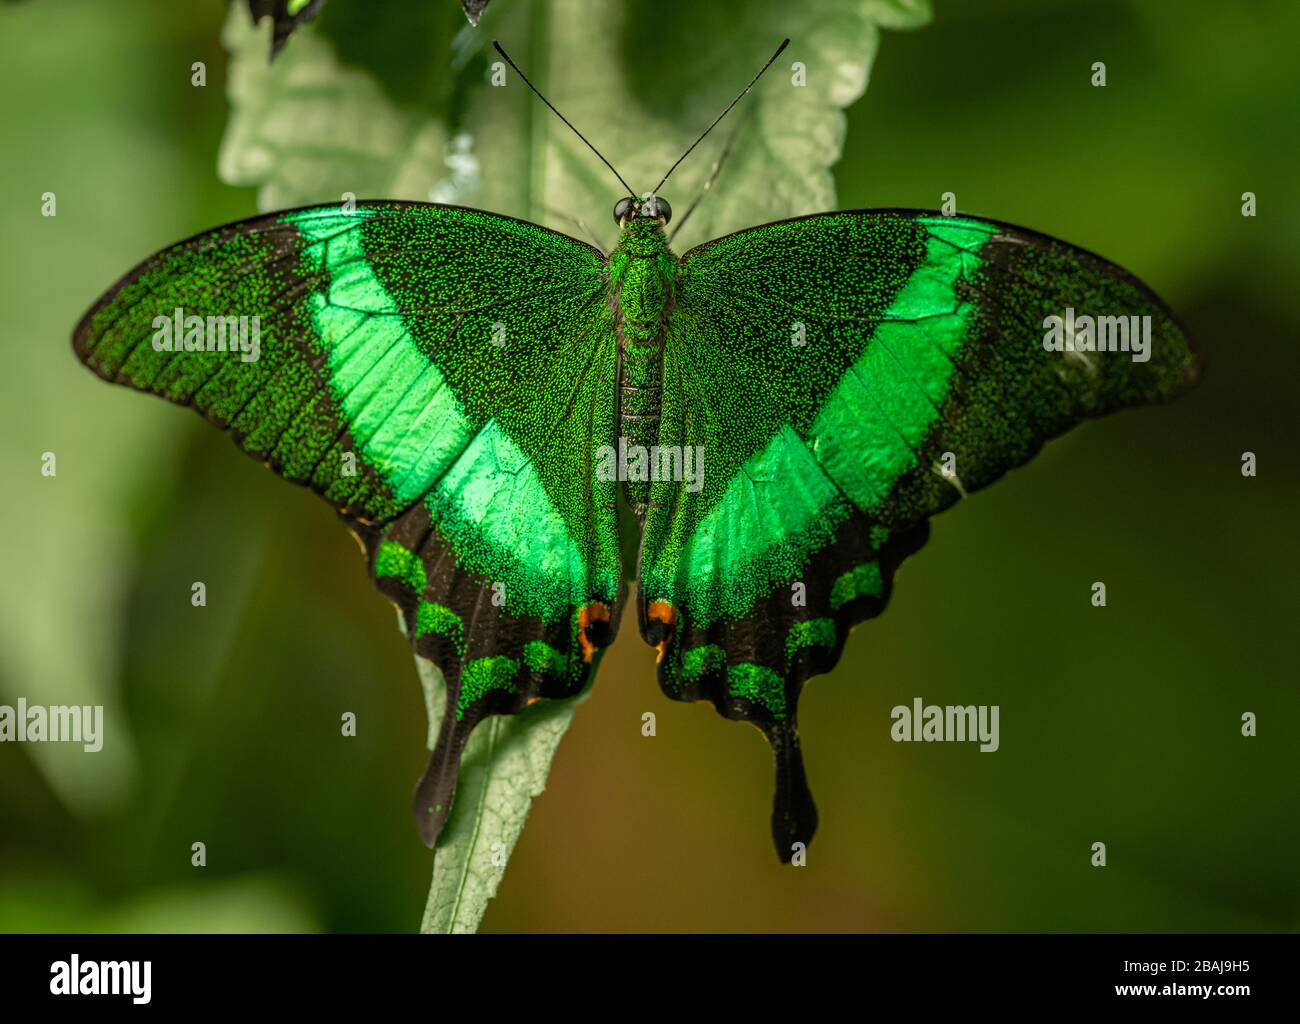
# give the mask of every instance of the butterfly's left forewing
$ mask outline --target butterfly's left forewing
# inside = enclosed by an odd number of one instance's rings
[[[102,377],[193,407],[232,432],[239,447],[329,500],[363,541],[376,587],[398,605],[415,652],[440,666],[449,686],[445,721],[414,805],[423,836],[432,843],[450,810],[460,753],[472,727],[488,714],[516,712],[537,698],[568,696],[582,689],[613,630],[623,595],[613,485],[596,479],[593,452],[613,441],[615,355],[602,256],[583,243],[524,222],[466,209],[415,203],[358,203],[355,209],[316,207],[256,218],[184,241],[142,263],[92,308],[73,336],[77,354]]]
[[[804,680],[835,665],[851,626],[883,611],[898,563],[925,543],[929,517],[1032,457],[1045,441],[1086,417],[1171,396],[1191,381],[1195,364],[1183,331],[1166,307],[1139,281],[1096,256],[1047,237],[995,222],[910,211],[861,211],[793,219],[737,233],[699,247],[682,257],[665,344],[660,444],[702,452],[703,479],[654,482],[642,541],[640,617],[643,636],[659,648],[661,685],[675,699],[709,699],[725,716],[754,722],[767,734],[777,756],[777,787],[772,826],[778,853],[784,859],[815,830],[816,814],[804,777],[796,728],[797,702]],[[1151,328],[1146,353],[1055,351],[1044,345],[1046,325],[1069,310],[1088,316],[1124,317],[1125,330]]]

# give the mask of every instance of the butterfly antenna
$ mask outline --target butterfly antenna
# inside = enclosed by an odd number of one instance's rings
[[[621,183],[627,191],[627,195],[634,197],[635,193],[614,167],[594,146],[529,80],[497,41],[493,41],[493,45],[495,49],[506,62],[519,76],[528,87],[566,126],[570,128],[579,139],[602,161]]]
[[[653,191],[656,195],[670,175],[731,110],[754,86],[762,76],[786,48],[791,40],[787,37],[778,47],[771,57],[750,82],[731,102],[722,112],[669,169]]]

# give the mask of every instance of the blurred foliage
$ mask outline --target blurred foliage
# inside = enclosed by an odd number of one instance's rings
[[[924,32],[885,34],[867,95],[849,110],[843,159],[834,167],[840,206],[936,206],[952,190],[961,209],[1031,226],[1099,251],[1147,279],[1188,322],[1206,357],[1201,387],[1180,402],[1083,426],[1005,480],[936,520],[931,543],[901,571],[890,611],[856,633],[837,672],[814,682],[801,706],[801,736],[823,823],[804,870],[779,867],[769,845],[770,758],[760,735],[658,693],[651,653],[625,628],[567,736],[483,926],[488,930],[1295,930],[1300,807],[1293,780],[1299,708],[1293,660],[1300,467],[1286,431],[1300,317],[1291,296],[1300,251],[1296,82],[1289,57],[1300,14],[1294,3],[1079,2],[941,2]],[[411,931],[418,927],[431,861],[408,822],[407,795],[424,758],[425,729],[407,647],[349,539],[320,500],[261,471],[193,413],[102,386],[74,362],[67,339],[83,308],[136,260],[177,238],[255,211],[254,191],[220,184],[213,173],[227,116],[221,6],[69,0],[5,7],[3,270],[8,372],[0,377],[6,583],[0,619],[0,700],[105,702],[119,763],[50,746],[0,745],[0,930],[193,929]],[[634,2],[642,32],[591,25],[591,50],[538,70],[537,84],[592,96],[616,85],[656,114],[647,124],[563,108],[628,177],[642,156],[656,169],[665,124],[687,136],[734,92],[732,60],[751,66],[750,37],[785,34],[774,4],[740,4],[728,23],[705,4]],[[456,4],[370,5],[334,0],[279,58],[316,35],[403,111],[472,111],[472,97],[448,97],[441,54],[478,53]],[[928,701],[1001,704],[1002,749],[891,743],[889,708],[919,695]],[[728,196],[727,168],[698,214],[725,195],[727,216],[764,218],[755,185]],[[492,28],[501,0],[483,18],[531,73],[533,24]],[[710,149],[673,177],[677,210],[716,154]],[[568,212],[605,230],[615,184],[602,205]],[[1089,585],[1107,581],[1110,607],[1090,608]],[[1259,738],[1240,738],[1240,714],[1259,714]],[[1107,842],[1109,867],[1089,867],[1089,845]],[[1260,477],[1240,477],[1244,450],[1259,454]],[[208,583],[208,607],[189,606],[192,580]],[[358,738],[339,737],[343,712],[358,714]],[[194,60],[208,63],[207,88],[189,86]],[[56,479],[38,473],[44,450],[60,457]],[[1259,217],[1240,217],[1245,190],[1258,193]],[[189,866],[194,841],[208,844],[208,868]],[[44,191],[58,193],[58,217],[39,216]],[[1107,62],[1107,88],[1089,86],[1095,60]],[[658,714],[657,737],[640,736],[644,711]]]

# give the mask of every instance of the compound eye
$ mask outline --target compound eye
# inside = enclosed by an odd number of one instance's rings
[[[614,208],[613,214],[616,224],[622,224],[624,220],[631,218],[636,213],[636,200],[631,197],[624,197],[617,202]]]
[[[666,224],[671,220],[672,212],[670,204],[663,197],[654,196],[643,203],[643,215],[654,217]]]

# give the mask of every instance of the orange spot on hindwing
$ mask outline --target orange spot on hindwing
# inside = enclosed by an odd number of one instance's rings
[[[655,646],[657,652],[656,659],[656,664],[662,663],[666,655],[668,645],[671,641],[677,618],[676,609],[666,601],[657,600],[650,603],[647,610],[647,617],[650,622],[657,622],[663,624],[663,636]]]
[[[608,625],[611,619],[611,611],[608,605],[598,602],[583,606],[577,611],[578,640],[582,657],[584,663],[590,663],[596,650],[608,643]],[[588,632],[597,634],[595,641]]]

